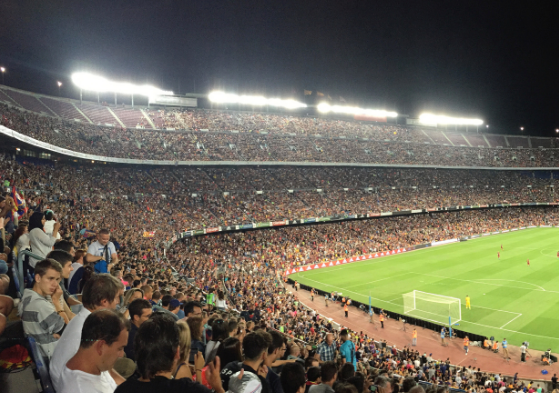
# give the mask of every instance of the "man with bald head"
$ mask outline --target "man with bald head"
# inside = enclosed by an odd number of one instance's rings
[[[320,356],[320,362],[333,361],[336,359],[336,344],[334,341],[334,337],[332,333],[328,333],[326,336],[325,341],[321,343],[318,347],[318,353]]]

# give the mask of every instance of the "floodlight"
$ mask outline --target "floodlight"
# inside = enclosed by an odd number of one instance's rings
[[[479,119],[457,118],[441,115],[436,115],[428,113],[424,113],[420,115],[419,119],[421,123],[428,124],[456,125],[471,125],[478,126],[483,124],[483,120]]]
[[[76,84],[80,89],[85,90],[94,91],[98,93],[107,92],[131,95],[153,96],[160,95],[173,95],[173,91],[165,91],[150,85],[136,85],[125,82],[116,82],[110,81],[103,77],[84,72],[80,72],[72,74],[71,78],[74,84]]]
[[[0,67],[0,70],[2,73],[5,72],[6,69],[4,67]]]
[[[61,88],[62,84],[59,80],[57,83],[59,88],[60,86]]]
[[[356,115],[376,117],[396,117],[399,115],[395,112],[380,110],[366,109],[355,107],[335,105],[331,106],[330,104],[326,103],[321,103],[317,105],[317,110],[323,113],[327,113],[331,112],[352,115]]]
[[[266,105],[278,107],[282,107],[288,109],[294,109],[307,107],[307,105],[292,99],[266,98],[262,96],[254,96],[240,95],[218,91],[213,91],[208,95],[209,101],[217,103],[223,103],[238,104],[256,106],[264,106]]]

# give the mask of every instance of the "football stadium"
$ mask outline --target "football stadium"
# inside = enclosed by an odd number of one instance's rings
[[[246,393],[559,393],[559,328],[559,159],[558,85],[552,65],[557,63],[554,11],[545,4],[517,8],[488,4],[375,4],[371,2],[279,3],[97,2],[81,6],[66,1],[45,5],[9,1],[1,5],[0,57],[0,393],[157,393],[161,392]]]

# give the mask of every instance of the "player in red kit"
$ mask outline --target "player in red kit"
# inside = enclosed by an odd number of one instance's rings
[[[530,266],[530,262],[528,258],[527,261],[527,265]]]
[[[503,245],[501,243],[501,250],[503,250]]]
[[[498,258],[500,261],[500,252],[498,252]]]

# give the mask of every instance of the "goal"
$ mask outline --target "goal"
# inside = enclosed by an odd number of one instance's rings
[[[404,314],[417,318],[431,321],[443,324],[453,325],[461,320],[461,300],[457,298],[414,290],[415,291],[403,294]]]

